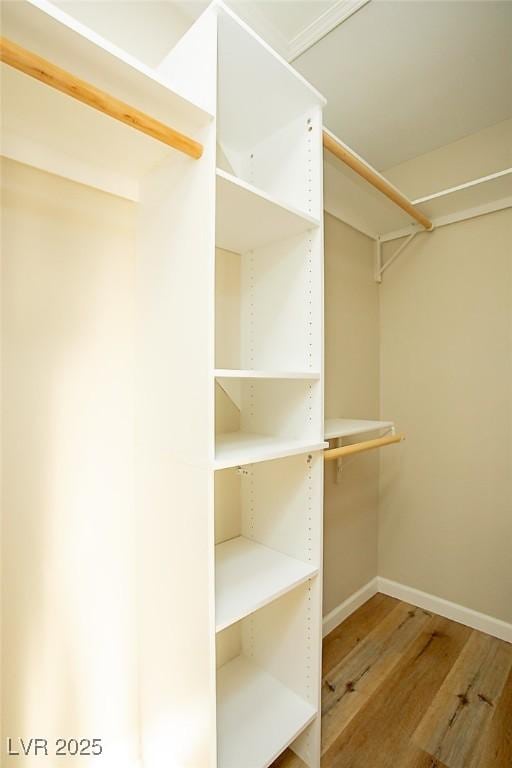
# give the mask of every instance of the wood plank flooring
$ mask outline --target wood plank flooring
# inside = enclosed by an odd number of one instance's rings
[[[377,594],[324,639],[322,702],[322,768],[512,768],[512,645],[384,595]],[[286,751],[271,768],[304,768],[304,764],[290,751]]]

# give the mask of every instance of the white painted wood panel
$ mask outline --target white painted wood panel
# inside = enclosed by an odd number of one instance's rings
[[[317,709],[242,655],[219,669],[217,677],[218,715],[218,768],[240,768],[242,759],[244,768],[267,768],[274,760],[316,716]]]
[[[216,247],[237,253],[241,253],[264,246],[319,226],[319,220],[288,206],[253,186],[217,168]]]
[[[215,470],[285,457],[303,453],[310,453],[321,450],[327,447],[327,443],[320,441],[316,442],[296,439],[289,439],[258,434],[241,432],[218,434],[216,440]]]
[[[320,370],[322,346],[322,261],[321,257],[322,239],[321,227],[241,256],[241,368],[255,368],[283,370]]]
[[[219,18],[219,73],[218,140],[223,158],[238,177],[264,190],[286,204],[317,217],[321,217],[320,194],[321,172],[312,151],[316,141],[310,121],[321,121],[321,108],[325,101],[306,81],[228,10],[224,9]]]
[[[240,256],[235,253],[216,248],[215,259],[215,365],[220,368],[240,368],[240,328],[241,306],[240,276],[241,264]]]
[[[221,141],[234,148],[247,149],[257,144],[265,137],[291,122],[297,116],[303,114],[313,105],[323,106],[325,100],[316,90],[230,11],[224,5],[219,16],[219,71],[218,134]]]
[[[281,437],[322,442],[324,430],[318,429],[318,425],[322,393],[320,382],[294,379],[289,380],[279,379],[271,380],[267,379],[247,380],[241,379],[241,398],[240,425],[242,431],[269,434]]]
[[[318,569],[309,563],[303,562],[243,537],[237,537],[216,546],[216,632],[220,631],[279,597],[318,573]]]
[[[241,534],[292,557],[319,567],[321,562],[321,522],[316,511],[323,498],[323,453],[319,452],[311,455],[298,455],[274,461],[258,463],[248,467],[241,475]]]
[[[254,147],[243,165],[239,164],[238,168],[244,177],[250,179],[252,183],[307,214],[319,219],[323,214],[321,202],[322,167],[317,158],[317,135],[322,129],[322,110],[315,104],[303,114],[288,123],[277,132],[270,135]]]
[[[263,669],[317,708],[318,702],[317,669],[321,639],[319,626],[317,631],[316,600],[321,586],[319,577],[314,577],[305,583],[247,617],[242,623],[242,644],[243,652]]]
[[[141,190],[137,238],[137,410],[136,433],[137,456],[136,491],[138,516],[140,641],[139,645],[141,748],[144,763],[153,768],[170,763],[216,767],[214,573],[214,496],[212,464],[214,449],[214,398],[212,373],[214,360],[213,307],[214,283],[214,212],[211,203],[214,193],[215,140],[213,126],[204,132],[205,153],[197,163],[177,153],[147,176]]]

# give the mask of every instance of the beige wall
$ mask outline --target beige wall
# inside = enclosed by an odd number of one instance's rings
[[[2,660],[3,732],[5,736],[102,737],[108,759],[91,758],[65,759],[66,765],[131,767],[135,764],[137,723],[134,525],[132,484],[133,464],[134,206],[127,202],[9,161],[2,161],[2,514]],[[42,757],[31,759],[12,758],[5,763],[25,767],[46,762]]]
[[[373,241],[328,214],[325,221],[325,417],[379,418],[379,360],[378,287],[373,278],[374,262]],[[374,453],[346,460],[339,485],[335,481],[335,462],[325,466],[324,551],[324,616],[377,575],[378,458]]]
[[[379,575],[419,589],[511,623],[512,619],[512,211],[508,210],[444,227],[430,234],[420,235],[386,274],[380,290],[381,308],[381,371],[383,416],[395,419],[408,438],[400,448],[381,451],[381,491],[379,533]],[[386,246],[388,255],[397,243]]]
[[[509,119],[428,153],[419,156],[384,171],[384,175],[412,200],[477,178],[501,171],[512,166],[512,119]]]

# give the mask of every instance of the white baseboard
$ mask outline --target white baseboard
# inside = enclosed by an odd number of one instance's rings
[[[376,577],[348,598],[323,618],[323,638],[331,632],[368,600],[379,592],[419,607],[512,644],[512,624],[503,621],[405,585],[382,577]]]
[[[512,643],[512,624],[503,621],[435,596],[379,576],[375,581],[377,582],[377,591],[432,612],[505,641]]]
[[[328,634],[346,619],[362,605],[378,592],[378,580],[377,576],[330,612],[323,618],[323,638]]]

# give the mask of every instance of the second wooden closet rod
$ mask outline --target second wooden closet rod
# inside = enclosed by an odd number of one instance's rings
[[[391,444],[400,442],[405,439],[404,435],[392,435],[353,444],[324,450],[324,460],[328,461],[338,459],[349,455],[358,453],[385,446]]]
[[[323,147],[347,165],[354,171],[419,223],[427,230],[432,230],[433,226],[432,222],[411,203],[404,195],[382,176],[347,147],[328,131],[323,130]]]
[[[203,152],[203,146],[191,138],[181,133],[62,69],[52,63],[5,38],[0,38],[0,61],[93,108],[195,159],[200,158]]]

